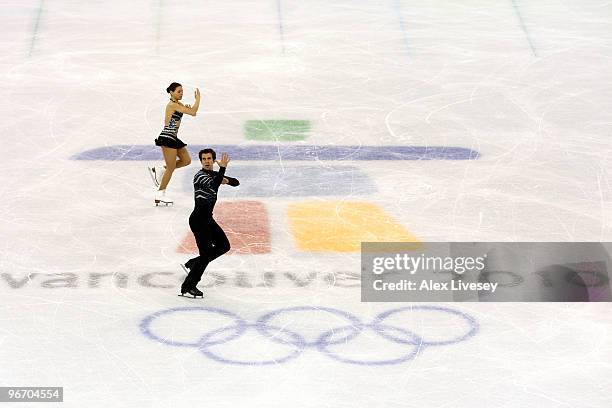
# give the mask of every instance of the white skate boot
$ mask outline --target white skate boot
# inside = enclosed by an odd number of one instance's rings
[[[167,196],[166,195],[166,190],[158,190],[158,191],[155,197],[155,205],[158,206],[162,205],[165,206],[173,205],[173,200]]]
[[[165,167],[157,166],[148,166],[148,170],[152,180],[155,186],[158,187],[161,183],[163,176],[165,172]]]

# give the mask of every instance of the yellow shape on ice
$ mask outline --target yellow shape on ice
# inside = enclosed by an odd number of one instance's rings
[[[360,250],[362,242],[419,242],[417,238],[409,232],[377,205],[365,202],[354,202],[338,201],[336,202],[303,202],[290,204],[288,208],[289,223],[298,246],[301,250],[310,251],[355,252]]]

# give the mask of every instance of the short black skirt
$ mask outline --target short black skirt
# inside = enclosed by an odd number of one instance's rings
[[[178,150],[187,146],[184,142],[177,138],[167,137],[163,136],[159,136],[155,141],[155,145],[162,147],[166,147]]]

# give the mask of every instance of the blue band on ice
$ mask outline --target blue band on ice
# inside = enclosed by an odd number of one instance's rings
[[[349,161],[358,160],[389,160],[393,161],[414,160],[474,160],[479,158],[480,154],[476,151],[467,148],[442,146],[329,146],[305,145],[189,145],[188,149],[193,157],[201,150],[210,146],[218,152],[224,152],[229,154],[233,160],[294,160],[298,161],[329,160]],[[157,160],[162,158],[161,150],[155,145],[113,145],[87,150],[70,157],[74,160],[101,160],[120,161]]]

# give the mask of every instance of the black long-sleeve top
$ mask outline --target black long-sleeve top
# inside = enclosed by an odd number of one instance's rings
[[[203,211],[207,213],[212,213],[217,200],[217,194],[219,186],[221,185],[224,177],[227,179],[230,186],[238,186],[239,182],[237,179],[225,176],[225,170],[227,169],[221,166],[219,171],[208,170],[202,169],[195,174],[193,182],[194,186],[194,191],[195,209],[199,211]]]

